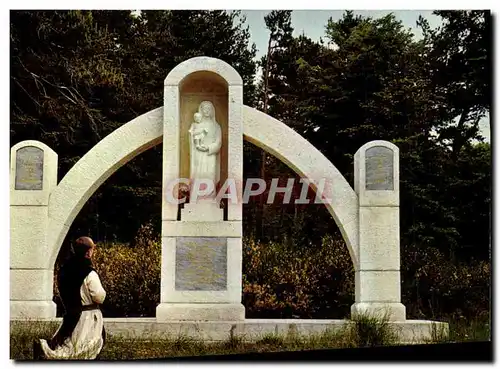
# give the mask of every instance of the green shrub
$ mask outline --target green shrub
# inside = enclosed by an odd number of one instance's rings
[[[263,243],[248,239],[243,239],[243,285],[242,298],[247,318],[312,318],[325,319],[346,318],[350,316],[350,307],[354,302],[354,273],[351,259],[344,242],[340,239],[327,236],[317,245],[287,241]],[[408,319],[432,319],[450,321],[481,319],[488,316],[490,308],[490,288],[491,268],[489,262],[481,261],[464,264],[453,263],[438,250],[410,245],[401,248],[402,303],[406,306]],[[143,226],[132,244],[98,244],[94,261],[108,295],[102,311],[106,317],[144,316],[153,317],[160,298],[161,242],[159,235],[155,234],[150,226]]]
[[[255,342],[258,344],[267,345],[279,347],[279,346],[283,346],[285,342],[285,338],[282,336],[275,334],[268,334],[270,333],[263,335],[263,337]]]
[[[345,244],[330,237],[325,237],[319,246],[307,245],[288,245],[271,242],[267,244],[259,243],[249,239],[244,239],[243,264],[243,302],[246,308],[247,317],[276,318],[342,318],[348,315],[350,307],[354,301],[354,279],[353,266]]]
[[[390,326],[388,316],[380,317],[365,315],[357,315],[352,317],[352,321],[354,322],[349,331],[349,336],[353,343],[354,347],[369,347],[389,345],[395,344],[398,338],[397,335]]]
[[[133,246],[115,244],[109,245],[98,245],[94,260],[95,267],[98,271],[107,294],[103,308],[103,315],[111,317],[117,317],[121,316],[130,317],[155,316],[156,307],[159,303],[160,297],[161,251],[161,239],[153,234],[151,225],[147,225],[140,228]]]
[[[491,266],[490,262],[484,261],[473,261],[469,264],[451,262],[439,249],[429,247],[421,248],[413,244],[402,248],[402,302],[406,305],[409,319],[442,319],[449,318],[453,320],[458,319],[470,319],[490,314],[490,294]]]
[[[449,340],[453,342],[474,341],[491,341],[491,318],[487,315],[482,315],[480,316],[468,319],[462,318],[449,321],[450,336]]]
[[[146,225],[140,229],[132,245],[120,244],[115,243],[109,244],[98,243],[93,260],[94,266],[99,274],[101,281],[106,292],[106,298],[102,307],[103,315],[107,317],[154,317],[156,308],[160,301],[161,245],[160,237],[154,235],[150,225]],[[55,283],[55,293],[57,296],[57,283]],[[60,309],[60,302],[56,299],[58,304]],[[56,265],[56,274],[58,269]]]

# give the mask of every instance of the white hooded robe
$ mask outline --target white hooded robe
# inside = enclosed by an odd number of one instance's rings
[[[103,319],[102,312],[98,309],[94,310],[82,311],[80,318],[70,337],[65,340],[62,345],[55,348],[55,350],[51,350],[46,340],[40,340],[41,347],[47,359],[58,360],[92,360],[96,358],[102,349],[104,343],[102,335],[103,327]],[[81,302],[83,306],[95,304],[102,304],[106,296],[106,293],[102,285],[98,275],[95,271],[91,271],[85,279],[80,289]]]

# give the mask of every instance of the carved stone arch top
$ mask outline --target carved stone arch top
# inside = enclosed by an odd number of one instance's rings
[[[229,64],[219,59],[208,57],[195,57],[181,63],[171,70],[167,76],[164,83],[165,86],[176,86],[180,85],[185,77],[195,72],[203,71],[215,73],[220,76],[231,86],[242,86],[243,82],[241,77],[237,71]]]
[[[197,95],[202,94],[211,95],[226,96],[228,92],[228,85],[225,79],[219,75],[212,72],[202,71],[197,71],[199,72],[194,72],[184,78],[181,82],[179,87],[183,95]],[[207,83],[208,80],[211,83]]]

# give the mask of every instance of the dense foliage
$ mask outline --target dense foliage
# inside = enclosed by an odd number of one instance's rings
[[[264,20],[270,33],[268,53],[258,62],[245,21],[238,12],[214,11],[144,11],[138,15],[128,11],[11,11],[11,145],[26,139],[41,140],[59,154],[59,179],[103,137],[135,117],[162,105],[163,79],[176,64],[194,56],[205,55],[221,58],[235,67],[244,80],[245,104],[265,110],[301,134],[331,160],[351,184],[353,179],[353,155],[360,146],[373,139],[390,140],[400,148],[402,285],[403,301],[415,317],[453,313],[470,314],[488,309],[491,236],[491,148],[479,134],[478,123],[491,109],[491,14],[483,11],[436,11],[444,23],[433,30],[423,18],[419,22],[424,38],[418,39],[391,14],[374,20],[347,11],[339,21],[330,20],[326,26],[324,40],[316,42],[303,35],[294,37],[289,11],[272,11]],[[322,206],[265,204],[256,199],[244,206],[245,262],[245,301],[250,315],[321,317],[344,315],[352,299],[350,265],[337,226]],[[154,258],[145,258],[133,240],[141,225],[152,224],[154,234],[159,234],[161,215],[161,145],[140,155],[115,173],[90,199],[71,227],[67,240],[85,233],[106,244],[131,243],[131,246],[110,246],[101,251],[99,262],[111,265],[103,272],[112,293],[135,294],[110,299],[116,310],[108,314],[151,314],[158,292],[151,281],[137,288],[131,286],[142,267],[157,276],[159,271]],[[250,144],[245,144],[245,177],[288,178],[295,175],[288,167]],[[123,306],[146,296],[149,300],[127,312]],[[264,76],[255,82],[256,67],[262,67]]]
[[[342,319],[350,315],[350,307],[354,302],[354,272],[347,249],[341,241],[328,236],[313,248],[301,243],[262,243],[246,238],[243,243],[243,282],[242,301],[245,306],[247,318],[317,318]],[[455,321],[475,319],[483,322],[488,320],[491,269],[488,261],[455,264],[436,248],[423,249],[412,246],[404,248],[402,271],[402,301],[406,306],[408,319],[451,319]],[[125,244],[99,244],[94,260],[107,294],[102,310],[106,317],[148,317],[155,316],[156,307],[160,301],[160,257],[161,243],[159,237],[154,234],[151,226],[141,228],[131,247]],[[57,297],[57,284],[54,289]],[[56,299],[60,311],[60,302]]]
[[[275,47],[272,53],[269,80],[269,113],[293,127],[327,156],[352,184],[353,176],[353,157],[357,149],[370,140],[381,139],[393,142],[400,148],[401,212],[401,247],[413,243],[421,247],[437,247],[451,257],[488,259],[490,245],[491,153],[489,144],[478,144],[478,121],[489,110],[490,84],[489,14],[482,12],[437,12],[443,19],[443,27],[437,30],[430,30],[422,19],[424,38],[418,41],[392,14],[376,19],[357,16],[348,11],[340,21],[329,21],[326,28],[327,44],[317,43],[304,36],[291,39],[283,37],[283,47]],[[331,222],[328,213],[308,212],[309,217],[314,217],[316,223]],[[267,179],[279,175],[283,165],[267,165]],[[463,111],[465,100],[470,101],[470,107]],[[274,230],[268,228],[263,233],[271,236]]]

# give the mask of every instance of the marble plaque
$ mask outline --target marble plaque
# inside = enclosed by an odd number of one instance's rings
[[[176,240],[176,260],[175,283],[175,289],[179,291],[225,291],[227,288],[227,238],[179,237]]]
[[[17,150],[16,155],[16,167],[15,186],[15,190],[43,190],[43,169],[44,153],[42,149],[32,146],[27,146]]]
[[[366,150],[365,155],[365,176],[366,190],[394,190],[394,173],[393,150],[383,146],[375,146]]]

